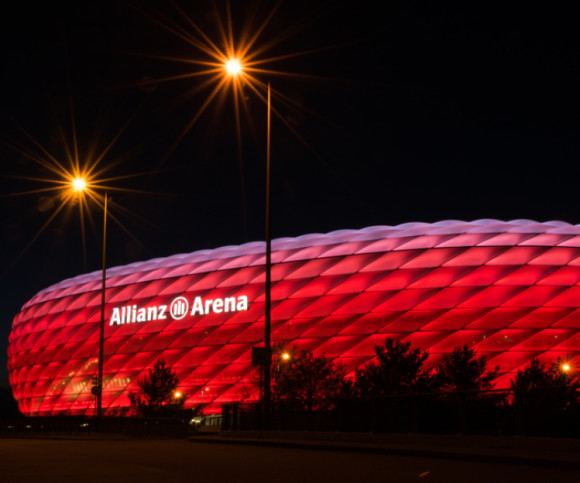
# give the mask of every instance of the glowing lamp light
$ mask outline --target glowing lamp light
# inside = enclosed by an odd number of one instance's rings
[[[281,357],[283,361],[287,361],[290,360],[290,354],[287,352],[285,352],[281,354]]]
[[[569,372],[571,368],[569,364],[567,363],[565,363],[561,365],[561,369],[565,372]]]
[[[177,391],[174,392],[174,397],[177,399],[181,398],[182,395],[181,392]]]
[[[241,73],[242,69],[242,65],[238,59],[231,59],[226,62],[225,67],[227,71],[230,75],[235,76]]]
[[[83,192],[87,188],[87,184],[85,179],[81,177],[77,177],[72,180],[71,183],[73,189],[78,192]]]

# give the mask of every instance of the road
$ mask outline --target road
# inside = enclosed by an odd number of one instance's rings
[[[579,470],[535,467],[429,458],[355,453],[308,449],[273,448],[233,444],[216,445],[179,440],[126,440],[0,439],[0,482],[64,482],[73,481],[94,482],[172,482],[193,481],[197,483],[246,482],[401,482],[421,481],[430,482],[514,482],[579,481]]]

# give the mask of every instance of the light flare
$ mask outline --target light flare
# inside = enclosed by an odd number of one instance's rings
[[[72,187],[75,192],[80,193],[84,192],[87,188],[87,183],[85,178],[83,177],[75,177],[71,182]]]
[[[253,93],[260,102],[266,104],[265,92],[268,84],[259,78],[292,77],[299,79],[322,79],[317,76],[290,72],[276,69],[273,65],[285,60],[320,52],[334,47],[328,46],[268,56],[268,52],[307,26],[316,17],[323,18],[323,9],[313,9],[310,15],[295,23],[290,22],[273,36],[265,40],[267,30],[283,2],[278,0],[271,8],[259,13],[253,12],[235,29],[230,3],[226,2],[224,11],[215,10],[216,34],[212,36],[203,29],[175,2],[170,2],[177,14],[177,18],[171,18],[161,9],[139,9],[142,14],[171,34],[188,44],[194,54],[186,56],[150,54],[140,54],[147,57],[186,65],[190,72],[142,81],[139,85],[159,84],[164,82],[190,79],[196,83],[188,88],[188,95],[198,95],[202,90],[209,89],[207,96],[191,117],[159,163],[158,167],[165,162],[204,113],[212,106],[221,112],[229,90],[234,104],[240,174],[243,178],[243,164],[241,158],[241,111],[245,111],[244,118],[252,122],[247,101],[247,93]],[[304,107],[291,97],[285,97],[272,87],[272,95],[276,95],[276,102],[288,108],[303,111]],[[309,145],[277,110],[272,109],[272,115],[276,117],[311,150]],[[205,81],[200,81],[199,77],[205,77]]]
[[[242,72],[242,65],[240,61],[240,60],[233,58],[235,59],[231,59],[226,62],[225,67],[229,74],[233,76],[236,76]]]
[[[71,129],[66,131],[58,121],[57,128],[60,135],[56,150],[52,152],[15,121],[16,125],[29,142],[1,141],[5,145],[36,165],[42,173],[36,176],[7,175],[6,177],[36,184],[32,189],[0,195],[1,198],[15,197],[44,194],[46,204],[51,210],[47,219],[24,246],[18,255],[12,259],[12,263],[3,270],[2,276],[9,272],[46,230],[59,214],[71,216],[74,208],[78,208],[80,223],[84,264],[85,270],[89,269],[86,243],[88,226],[98,233],[96,214],[103,210],[105,192],[135,192],[143,194],[152,194],[145,191],[123,188],[114,185],[119,180],[150,174],[145,172],[130,175],[105,177],[106,172],[113,166],[123,162],[125,158],[108,159],[112,147],[129,124],[131,117],[111,139],[100,152],[95,152],[94,148],[84,150],[79,148],[77,140],[75,121],[71,104]],[[119,219],[118,215],[151,224],[150,222],[109,199],[108,217],[142,248],[145,249],[142,244]],[[104,159],[110,161],[105,165]]]

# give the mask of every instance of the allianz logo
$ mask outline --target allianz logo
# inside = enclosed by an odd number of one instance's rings
[[[139,307],[136,305],[129,305],[113,308],[110,322],[110,326],[169,319],[180,320],[187,316],[206,315],[212,313],[248,311],[248,298],[244,294],[237,297],[229,297],[203,300],[200,296],[195,297],[191,305],[191,310],[188,300],[182,296],[177,297],[168,305],[162,305],[146,307]]]

